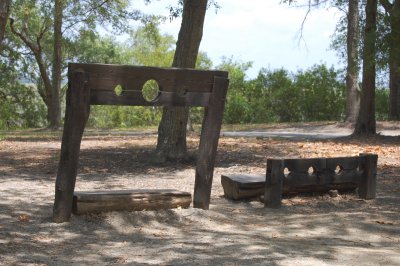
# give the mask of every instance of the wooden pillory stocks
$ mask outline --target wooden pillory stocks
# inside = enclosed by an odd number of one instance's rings
[[[68,221],[71,215],[73,198],[78,166],[80,146],[83,133],[90,111],[90,105],[119,105],[142,106],[200,106],[205,107],[195,177],[195,182],[193,206],[197,208],[208,209],[209,206],[215,159],[222,121],[224,104],[229,81],[227,71],[208,71],[188,69],[143,67],[119,65],[85,64],[73,64],[68,65],[68,89],[66,97],[66,112],[60,159],[56,182],[53,215],[53,222],[63,222]],[[143,85],[150,80],[155,80],[159,87],[159,93],[154,100],[146,100],[142,93]],[[117,87],[122,88],[122,93],[114,92]]]

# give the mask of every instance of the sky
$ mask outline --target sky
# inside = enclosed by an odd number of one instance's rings
[[[300,69],[306,69],[315,64],[325,63],[336,68],[343,67],[335,51],[330,49],[331,36],[334,32],[336,24],[342,14],[338,11],[333,9],[321,8],[312,11],[308,16],[303,29],[303,40],[299,39],[301,24],[306,14],[306,8],[290,7],[285,4],[280,4],[280,0],[217,0],[220,7],[217,11],[212,7],[207,11],[200,50],[206,52],[216,67],[221,61],[222,57],[231,57],[241,62],[253,62],[253,67],[247,73],[249,78],[254,78],[261,68],[277,69],[282,68],[294,72]],[[169,12],[167,7],[176,5],[177,0],[163,0],[161,1],[154,1],[150,4],[146,5],[136,1],[136,8],[150,14],[158,14],[168,16]],[[160,26],[162,32],[170,34],[177,38],[181,22],[180,18],[172,21],[168,20]]]

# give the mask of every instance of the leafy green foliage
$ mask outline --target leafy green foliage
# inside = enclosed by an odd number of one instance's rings
[[[389,90],[387,89],[377,89],[375,93],[375,106],[376,110],[375,111],[375,115],[377,120],[388,120],[389,106]]]
[[[241,64],[233,61],[229,61],[222,64],[223,69],[230,71],[230,78],[231,82],[228,95],[224,117],[226,123],[257,123],[280,122],[310,121],[339,120],[343,118],[345,99],[344,91],[345,87],[343,80],[339,77],[339,73],[332,68],[328,68],[324,65],[316,65],[305,71],[299,71],[295,74],[290,74],[286,70],[282,69],[272,71],[263,68],[256,79],[250,81],[245,79],[245,71],[249,64]]]
[[[44,103],[41,101],[34,84],[23,84],[15,79],[16,74],[13,69],[3,64],[0,64],[1,73],[0,80],[0,129],[10,129],[23,128],[42,127],[45,123],[45,117],[46,111]]]
[[[300,71],[297,74],[295,80],[295,85],[298,95],[302,99],[298,103],[300,107],[300,112],[302,116],[302,120],[314,121],[333,120],[338,120],[342,118],[344,113],[345,99],[344,90],[345,92],[345,87],[343,83],[339,81],[337,72],[332,68],[328,69],[325,65],[317,65],[304,72]]]

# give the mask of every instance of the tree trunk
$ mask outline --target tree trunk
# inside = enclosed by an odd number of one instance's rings
[[[377,6],[377,0],[367,0],[366,9],[366,19],[364,33],[363,63],[362,86],[360,109],[359,115],[356,124],[355,129],[353,134],[357,136],[364,135],[371,135],[376,134],[375,104],[375,88],[376,66],[376,28]]]
[[[20,38],[30,50],[34,56],[39,69],[41,80],[42,78],[43,84],[44,92],[40,93],[41,97],[44,97],[44,101],[47,107],[47,119],[50,123],[53,111],[52,104],[52,83],[49,75],[47,71],[47,66],[43,57],[43,52],[40,41],[43,34],[43,32],[36,36],[36,43],[30,40],[23,32],[19,32],[14,26],[14,20],[10,17],[10,28],[12,33]]]
[[[358,6],[360,1],[356,0],[350,0],[349,3],[348,13],[347,20],[348,18],[347,31],[347,64],[346,87],[347,91],[346,106],[346,117],[345,121],[352,123],[356,122],[359,111],[360,106],[360,102],[358,80],[358,35],[359,37],[358,30],[359,10]]]
[[[5,32],[6,27],[10,10],[11,2],[11,0],[0,0],[0,53],[2,50],[2,43],[4,38]]]
[[[172,67],[191,68],[195,68],[195,65],[202,36],[204,20],[207,7],[207,0],[185,0],[183,8],[182,21],[173,62]],[[161,121],[158,130],[158,134],[157,151],[162,158],[168,160],[184,160],[188,158],[186,140],[186,128],[188,117],[189,107],[164,107]]]
[[[389,63],[390,79],[389,83],[390,93],[389,115],[389,119],[394,120],[400,120],[400,1],[396,0],[392,5],[390,10],[386,10],[390,17],[390,22],[391,32],[390,30]]]
[[[60,97],[61,81],[62,59],[62,28],[63,12],[64,0],[56,0],[54,8],[54,46],[53,57],[52,80],[52,98],[51,100],[52,110],[50,118],[50,126],[52,129],[56,129],[60,128],[61,124],[61,116]]]

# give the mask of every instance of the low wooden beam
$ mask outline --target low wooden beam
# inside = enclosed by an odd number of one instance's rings
[[[192,202],[191,193],[174,190],[167,190],[125,190],[103,191],[83,191],[74,193],[72,209],[74,214],[97,213],[115,211],[131,211],[154,210],[170,209],[179,207],[184,208],[188,208]]]

